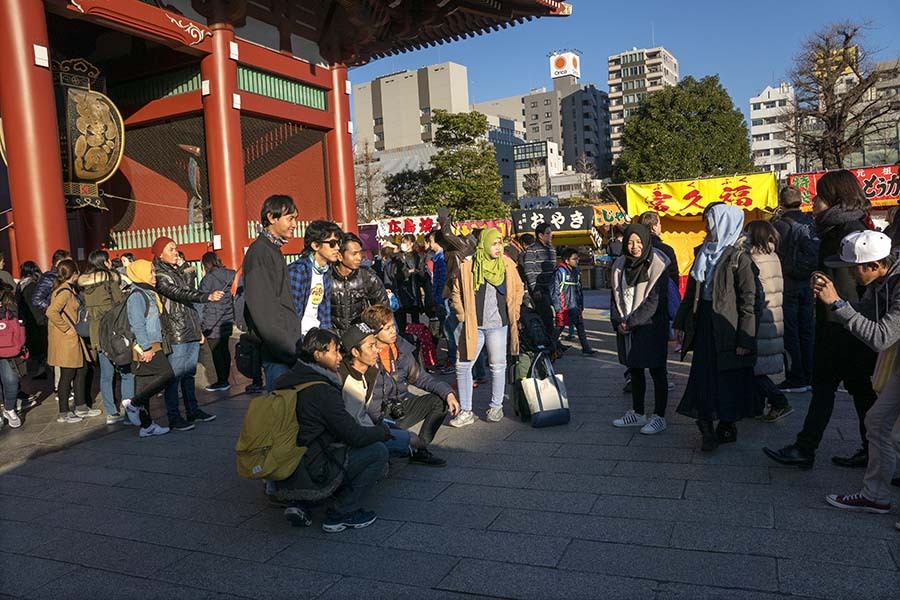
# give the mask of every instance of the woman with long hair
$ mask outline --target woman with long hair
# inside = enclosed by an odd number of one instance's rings
[[[205,390],[211,392],[226,391],[230,389],[229,378],[232,358],[229,345],[235,321],[235,315],[231,292],[236,272],[225,267],[215,252],[206,252],[201,259],[204,275],[200,283],[200,290],[210,294],[216,291],[224,291],[224,296],[221,301],[204,305],[201,317],[201,329],[206,341],[205,346],[207,350],[203,354],[211,359],[212,368],[207,368],[208,377],[215,372],[215,381],[206,386]]]
[[[460,427],[473,423],[475,419],[472,410],[472,368],[483,348],[487,347],[492,377],[492,395],[487,421],[497,422],[503,419],[503,401],[505,388],[507,353],[518,356],[518,320],[524,293],[524,286],[515,264],[504,252],[501,234],[497,229],[491,228],[483,231],[479,238],[474,257],[468,258],[460,264],[451,287],[451,304],[462,327],[458,342],[458,359],[456,371],[461,411],[449,424],[455,427]]]
[[[101,411],[88,406],[88,376],[90,368],[90,353],[83,339],[77,334],[76,325],[79,315],[80,303],[75,287],[79,274],[76,263],[71,259],[64,259],[57,264],[57,275],[46,314],[48,322],[48,364],[60,368],[60,374],[57,392],[59,411],[57,423],[76,423],[87,417],[100,416]],[[69,411],[69,401],[70,391],[74,396],[74,411]]]
[[[739,243],[745,216],[740,208],[716,202],[707,207],[703,216],[707,233],[703,244],[697,249],[684,297],[675,319],[674,327],[682,344],[682,359],[689,350],[694,353],[684,396],[676,412],[695,419],[701,434],[703,451],[714,451],[719,444],[737,441],[736,420],[756,415],[753,370],[756,360],[756,278],[751,258]]]
[[[0,419],[0,428],[4,420],[13,428],[18,428],[23,424],[16,409],[20,390],[20,376],[24,374],[23,365],[24,344],[20,347],[10,345],[2,358],[0,356],[0,391],[2,395],[3,410]],[[24,328],[24,324],[19,318],[19,312],[14,291],[6,286],[0,286],[0,318],[5,321],[4,326],[8,329],[5,333],[11,337],[13,342],[20,338],[24,343],[25,339],[14,335],[17,326],[20,335]]]
[[[616,259],[611,270],[612,294],[610,316],[616,334],[619,362],[628,368],[631,378],[632,408],[623,417],[612,421],[615,427],[641,427],[640,432],[648,435],[660,433],[666,429],[665,413],[668,399],[668,388],[666,367],[669,329],[667,258],[661,253],[653,249],[650,230],[641,224],[632,223],[625,229],[622,256]],[[649,370],[654,386],[654,413],[648,418],[645,414],[644,406],[646,386],[645,369]]]
[[[16,287],[16,296],[19,317],[24,323],[26,330],[26,346],[29,352],[29,372],[34,373],[31,379],[41,379],[46,378],[47,339],[48,335],[46,313],[35,306],[32,299],[36,285],[42,274],[39,266],[33,261],[26,261],[20,267],[20,278]]]

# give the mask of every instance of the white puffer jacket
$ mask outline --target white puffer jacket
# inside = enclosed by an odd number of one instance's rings
[[[775,375],[783,372],[785,366],[784,351],[784,330],[783,297],[784,286],[780,262],[777,254],[773,251],[767,254],[754,249],[751,253],[751,257],[759,272],[759,279],[762,285],[764,306],[758,317],[757,342],[757,361],[754,371],[755,375]]]

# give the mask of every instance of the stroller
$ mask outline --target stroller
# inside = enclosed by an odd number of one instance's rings
[[[520,353],[515,363],[511,363],[508,372],[508,382],[511,386],[511,395],[513,407],[516,415],[524,422],[530,421],[531,416],[529,406],[521,387],[521,381],[528,377],[533,363],[541,358],[542,354],[550,355],[552,350],[551,340],[538,313],[534,310],[530,302],[526,299],[521,308],[518,333],[520,345]],[[546,377],[546,372],[540,375]],[[544,362],[540,361],[538,366]]]

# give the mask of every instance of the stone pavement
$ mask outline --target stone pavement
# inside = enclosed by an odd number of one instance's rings
[[[569,390],[573,419],[569,426],[537,431],[517,421],[507,406],[507,418],[496,425],[482,421],[461,430],[442,428],[435,449],[450,462],[443,470],[396,464],[371,501],[380,519],[367,529],[325,535],[318,527],[293,529],[264,498],[260,484],[241,480],[235,473],[233,448],[248,397],[235,395],[208,406],[219,418],[190,432],[140,440],[134,428],[86,426],[83,440],[58,451],[34,456],[74,441],[60,438],[56,423],[43,424],[40,439],[28,438],[31,421],[19,431],[2,430],[0,501],[0,597],[63,598],[261,598],[493,598],[762,599],[789,598],[900,598],[900,533],[892,527],[900,511],[884,516],[844,514],[824,504],[824,493],[857,491],[862,471],[834,468],[827,457],[857,447],[857,423],[846,394],[841,395],[815,470],[802,472],[774,467],[759,450],[762,445],[788,443],[801,425],[808,398],[792,397],[797,412],[779,424],[740,423],[738,443],[701,455],[695,425],[669,411],[670,430],[652,438],[608,424],[629,406],[604,310],[588,309],[590,337],[602,354],[584,358],[573,349],[558,364]],[[669,404],[676,406],[689,369],[672,355],[671,377],[678,386]],[[475,412],[483,417],[488,393],[479,387]],[[9,459],[25,444],[31,458],[19,464]]]

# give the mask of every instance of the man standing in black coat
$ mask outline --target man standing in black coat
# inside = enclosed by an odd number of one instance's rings
[[[384,284],[372,270],[361,266],[362,256],[362,242],[354,233],[344,233],[341,240],[340,256],[332,271],[331,303],[332,327],[340,336],[367,307],[378,304],[387,305],[389,301]]]

